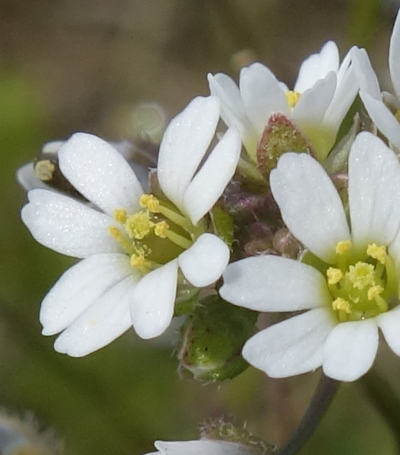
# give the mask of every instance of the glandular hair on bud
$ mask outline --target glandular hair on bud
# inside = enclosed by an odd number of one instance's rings
[[[246,426],[246,424],[241,425],[237,423],[232,419],[227,419],[224,417],[218,417],[220,418],[210,419],[204,422],[200,426],[201,439],[221,440],[239,444],[243,449],[243,455],[266,455],[275,453],[276,449],[276,446],[267,442],[251,433]]]
[[[182,375],[202,382],[213,382],[235,377],[247,368],[248,364],[241,356],[241,352],[244,342],[257,331],[255,326],[258,314],[252,311],[229,304],[216,295],[211,295],[202,299],[196,306],[181,329],[178,351],[179,370]]]
[[[269,178],[270,171],[275,168],[281,155],[287,152],[307,153],[313,155],[311,147],[308,141],[288,118],[282,114],[273,114],[270,118],[265,128],[257,148],[257,156],[258,168],[265,177]]]

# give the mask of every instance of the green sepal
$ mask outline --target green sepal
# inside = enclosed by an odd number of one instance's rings
[[[231,249],[234,239],[234,223],[233,218],[221,205],[217,204],[212,208],[210,214],[211,220],[214,231],[216,235],[218,235]]]
[[[222,381],[229,378],[233,378],[245,370],[248,366],[247,362],[241,357],[241,351],[244,344],[255,332],[258,313],[229,304],[216,295],[211,295],[202,299],[184,324],[181,329],[181,337],[178,348],[179,370],[182,375],[199,381],[208,382]]]

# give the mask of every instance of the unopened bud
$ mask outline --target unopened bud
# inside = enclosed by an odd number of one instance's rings
[[[264,176],[268,179],[271,170],[275,168],[281,155],[287,152],[307,153],[313,155],[311,147],[306,139],[288,118],[281,114],[273,114],[270,118],[265,128],[257,148],[257,160],[259,169]]]
[[[245,257],[253,256],[261,254],[276,254],[276,251],[273,250],[273,233],[271,228],[266,223],[258,221],[258,222],[253,223],[246,227],[244,236],[242,256]]]
[[[275,453],[277,447],[268,443],[250,432],[246,427],[246,425],[239,425],[232,421],[221,418],[211,419],[203,423],[200,427],[201,439],[221,440],[240,444],[243,449],[243,454],[265,455]]]
[[[235,377],[247,368],[248,364],[241,356],[241,351],[244,344],[255,332],[256,328],[257,313],[249,310],[231,305],[224,301],[218,295],[211,295],[200,301],[181,329],[181,338],[178,352],[179,368],[182,375],[193,378],[199,381],[213,382]]]
[[[302,247],[300,243],[290,232],[287,228],[281,228],[274,234],[273,241],[273,247],[281,256],[296,259],[301,251]]]

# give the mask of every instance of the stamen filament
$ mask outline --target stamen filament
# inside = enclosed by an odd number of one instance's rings
[[[170,239],[169,240],[185,250],[189,248],[192,244],[192,242],[188,239],[178,234],[171,230],[167,230],[165,233],[166,238]]]

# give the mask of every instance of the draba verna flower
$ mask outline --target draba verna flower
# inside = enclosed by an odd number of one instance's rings
[[[315,156],[321,161],[325,158],[334,142],[340,125],[355,97],[358,89],[351,62],[351,56],[354,49],[350,50],[340,65],[338,49],[334,42],[329,41],[322,48],[319,53],[309,56],[302,64],[293,90],[289,90],[285,84],[279,81],[267,67],[259,63],[255,63],[241,70],[239,88],[229,76],[220,73],[208,76],[211,94],[218,96],[221,101],[221,115],[227,126],[234,126],[240,131],[243,143],[249,156],[253,161],[257,160],[257,148],[265,132],[283,118],[290,122],[293,128],[299,131],[309,143]]]
[[[172,441],[168,442],[162,441],[156,441],[155,446],[158,452],[153,452],[146,455],[225,455],[255,455],[259,452],[251,448],[248,448],[240,444],[232,442],[213,440],[205,440],[181,441]]]
[[[59,168],[74,188],[89,202],[84,202],[54,191],[35,189],[28,193],[29,203],[22,209],[22,218],[36,240],[58,252],[83,259],[61,276],[42,302],[40,318],[45,336],[60,333],[55,343],[55,350],[74,356],[83,356],[104,346],[123,333],[132,325],[141,338],[151,338],[160,335],[169,325],[173,314],[179,267],[186,279],[194,286],[201,287],[209,285],[218,279],[229,261],[229,249],[221,239],[208,231],[207,213],[220,196],[235,171],[240,152],[240,136],[233,128],[229,129],[206,157],[208,148],[214,136],[219,116],[219,101],[213,97],[203,98],[197,97],[169,124],[160,147],[157,173],[160,187],[169,200],[144,193],[133,170],[120,154],[108,143],[93,135],[76,133],[58,150]]]
[[[387,92],[381,93],[380,87],[375,73],[370,63],[367,53],[363,50],[356,50],[354,54],[354,63],[360,87],[360,96],[369,115],[377,127],[389,140],[395,147],[400,148],[400,126],[399,122],[400,116],[400,14],[398,13],[390,40],[389,59],[389,68],[390,76],[394,92],[393,94]]]
[[[400,238],[400,167],[397,157],[381,140],[370,133],[364,132],[358,135],[351,149],[349,160],[349,185],[348,189],[350,230],[341,200],[331,180],[317,161],[308,155],[289,153],[282,156],[277,167],[271,174],[270,184],[284,221],[295,237],[301,241],[314,256],[313,266],[294,260],[268,255],[247,258],[230,265],[224,273],[224,284],[220,291],[223,298],[237,305],[260,311],[275,312],[309,310],[263,330],[246,342],[242,353],[246,360],[272,377],[286,377],[310,371],[322,365],[325,374],[337,380],[352,381],[366,373],[373,363],[378,345],[378,327],[382,330],[387,343],[396,354],[400,356],[400,315],[399,296]]]

